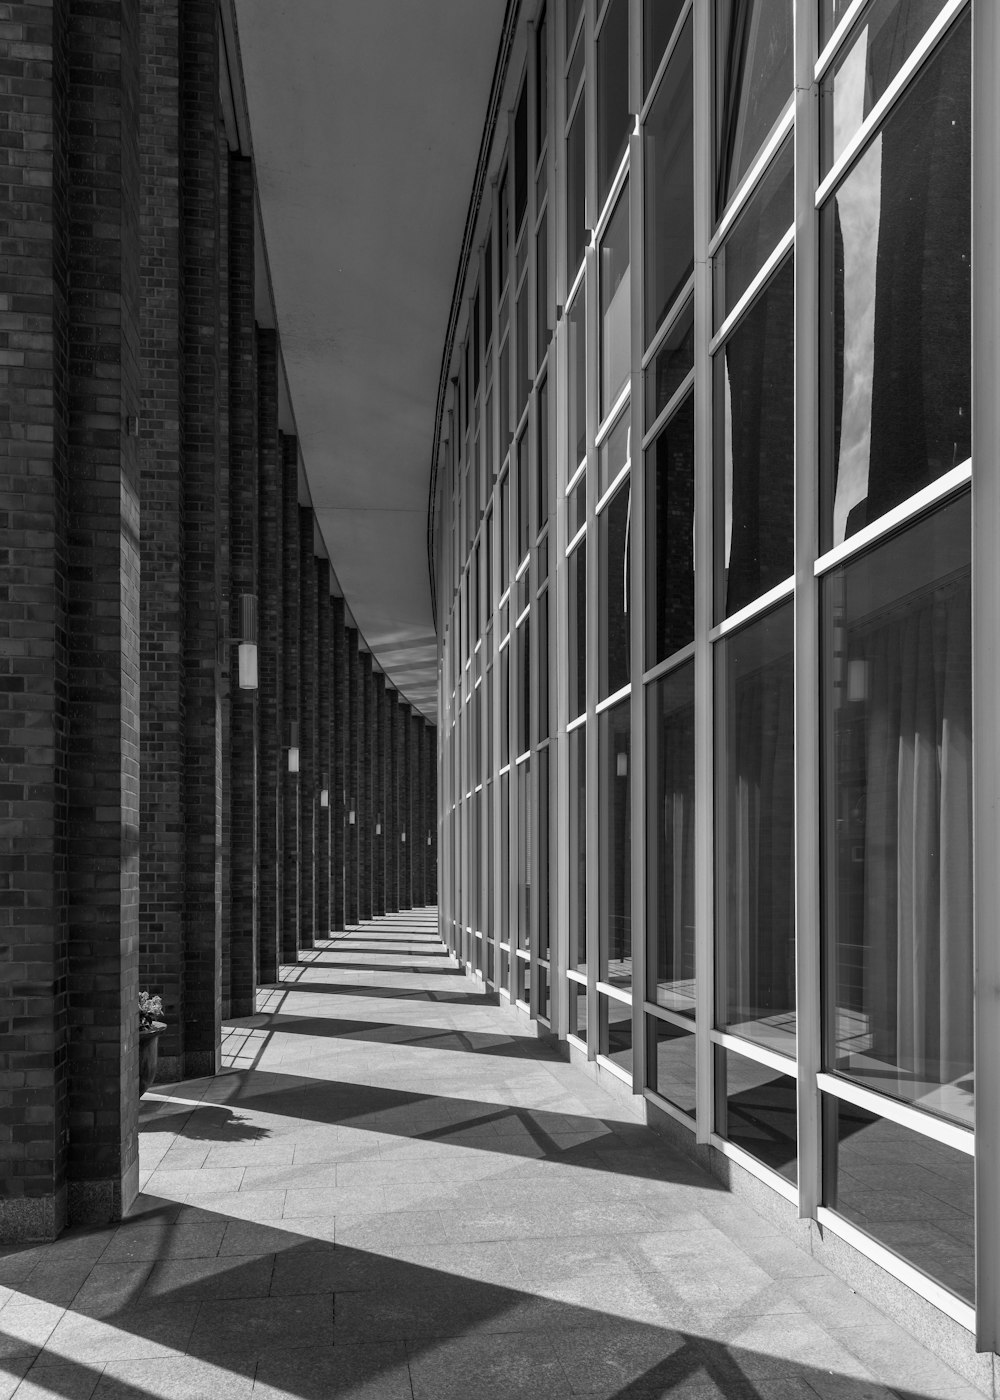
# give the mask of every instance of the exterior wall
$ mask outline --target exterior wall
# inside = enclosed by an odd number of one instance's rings
[[[281,448],[283,647],[283,731],[280,737],[282,762],[279,768],[282,794],[282,962],[295,963],[300,945],[300,778],[288,768],[288,756],[295,726],[296,744],[301,755],[300,669],[301,665],[300,609],[301,563],[298,504],[298,445],[296,437],[281,435]]]
[[[312,508],[299,506],[299,564],[300,716],[299,734],[300,752],[299,797],[300,828],[299,867],[299,948],[312,948],[314,940],[316,915],[315,869],[316,861],[316,808],[318,803],[317,770],[317,606],[315,580],[315,557],[313,552],[314,520]]]
[[[284,692],[285,637],[284,622],[284,557],[282,523],[282,472],[278,428],[278,348],[275,330],[257,327],[257,409],[259,466],[258,499],[259,574],[259,677],[260,761],[259,768],[260,856],[259,963],[256,980],[266,984],[276,982],[282,955],[284,919],[284,807],[283,803],[285,759],[284,736],[286,732]]]

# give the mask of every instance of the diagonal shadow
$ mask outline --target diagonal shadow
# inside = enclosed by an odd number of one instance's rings
[[[366,971],[374,971],[389,974],[399,973],[414,974],[420,976],[450,976],[465,977],[464,969],[457,967],[420,966],[415,962],[383,962],[379,963],[353,962],[323,957],[317,957],[299,966],[317,967],[338,969],[349,972]],[[419,961],[423,954],[412,954],[411,957]]]
[[[252,1030],[398,1045],[511,1058],[551,1059],[541,1041],[524,1036],[510,1036],[500,1033],[465,1031],[443,1027],[418,1026],[396,1021],[367,1021],[354,1018],[311,1017],[282,1012],[269,1012],[224,1022],[227,1030]]]
[[[873,1384],[851,1352],[762,1273],[732,1286],[732,1302],[706,1322],[660,1272],[644,1272],[616,1240],[552,1282],[528,1282],[514,1257],[489,1240],[464,1256],[453,1242],[447,1264],[432,1263],[437,1245],[406,1244],[393,1236],[393,1217],[321,1217],[298,1230],[292,1222],[261,1224],[211,1209],[146,1196],[120,1228],[74,1235],[96,1246],[85,1275],[45,1342],[32,1341],[15,1313],[0,1312],[0,1370],[43,1383],[51,1396],[123,1400],[171,1400],[178,1395],[275,1396],[328,1400],[371,1392],[462,1400],[474,1395],[560,1397],[579,1392],[614,1400],[716,1396],[717,1400],[772,1400],[777,1394],[859,1400],[894,1394]],[[28,1251],[32,1265],[15,1283],[19,1297],[48,1302],[43,1257],[75,1242],[73,1237]],[[0,1280],[18,1275],[19,1250],[0,1256]],[[789,1340],[764,1350],[748,1342],[763,1331]],[[614,1293],[609,1281],[624,1289],[618,1306],[597,1306],[592,1299]],[[343,1235],[344,1243],[323,1238],[324,1230]],[[918,1400],[922,1391],[894,1392]],[[496,1384],[507,1373],[510,1390]]]

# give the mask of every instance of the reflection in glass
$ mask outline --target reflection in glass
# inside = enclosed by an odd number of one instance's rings
[[[547,210],[542,213],[536,237],[536,364],[540,365],[546,352],[551,334],[548,288]]]
[[[696,1110],[695,1082],[696,1078],[696,1041],[693,1033],[648,1014],[646,1018],[647,1030],[647,1084],[649,1088],[681,1110],[693,1117]]]
[[[788,135],[737,218],[714,260],[714,322],[716,329],[738,302],[794,221],[794,161],[792,135]]]
[[[537,755],[538,773],[538,800],[537,807],[538,819],[537,840],[538,858],[537,881],[538,887],[537,948],[536,957],[547,958],[549,954],[550,926],[550,839],[549,748],[541,748]]]
[[[598,700],[613,694],[628,683],[630,676],[629,581],[631,482],[627,477],[597,519],[600,567],[601,606],[599,618]]]
[[[724,538],[716,543],[724,563],[717,608],[722,617],[733,614],[790,576],[793,566],[794,369],[793,266],[790,256],[748,311],[715,359],[716,409],[716,461],[725,508],[717,513]]]
[[[508,471],[503,477],[500,484],[499,527],[499,554],[500,576],[499,583],[501,597],[507,589],[510,573],[508,537],[509,531],[509,491],[510,475]],[[501,630],[501,638],[505,632]]]
[[[502,944],[510,941],[510,844],[509,840],[510,826],[510,791],[509,786],[510,774],[508,770],[500,776],[499,882],[500,890],[500,917],[499,940]],[[508,968],[505,955],[501,954],[501,986],[508,986]]]
[[[599,910],[600,979],[614,985],[630,989],[632,978],[631,915],[631,839],[630,704],[628,699],[599,715]]]
[[[685,0],[643,0],[643,94],[647,94],[674,29]]]
[[[630,347],[629,198],[627,181],[600,244],[601,373],[601,390],[600,413],[602,418],[608,412],[627,380],[630,367]]]
[[[530,459],[528,433],[524,430],[517,442],[516,451],[517,528],[516,549],[516,563],[519,567],[521,562],[527,556],[530,542]]]
[[[717,7],[717,32],[719,39],[717,88],[721,105],[718,128],[720,136],[717,209],[720,215],[773,128],[793,91],[793,43],[792,0],[721,0]]]
[[[541,964],[536,964],[535,973],[537,981],[537,1013],[539,1018],[548,1022],[551,1018],[551,996],[549,975],[551,969]]]
[[[567,316],[567,350],[569,369],[567,380],[567,421],[570,456],[567,466],[567,479],[572,476],[586,455],[586,364],[585,297],[581,291],[577,296]]]
[[[515,241],[519,237],[527,206],[528,168],[528,147],[527,82],[523,82],[515,113],[514,126],[514,169]]]
[[[827,1015],[832,1069],[920,1107],[971,1123],[973,1116],[973,1021],[970,505],[967,495],[830,575],[824,582],[826,723],[829,751],[827,841],[831,992],[836,998]]]
[[[851,40],[841,47],[837,58],[822,81],[821,94],[823,109],[822,145],[825,171],[838,159],[908,58],[944,4],[942,0],[877,0],[866,11]]]
[[[717,949],[717,978],[721,1024],[733,1033],[795,1055],[794,796],[793,743],[793,606],[789,602],[721,642],[716,653],[720,660],[718,701],[722,718],[718,734],[717,763],[719,771],[717,865],[721,926]]]
[[[627,406],[602,442],[599,450],[598,501],[630,460],[630,412]]]
[[[689,17],[664,75],[643,128],[645,167],[644,214],[645,228],[645,343],[652,337],[693,269],[693,138],[692,21]]]
[[[502,649],[500,656],[499,678],[500,694],[500,767],[504,766],[510,762],[510,709],[509,686],[509,669],[510,645]]]
[[[517,948],[529,949],[531,942],[531,888],[533,876],[532,865],[533,844],[532,839],[532,805],[530,771],[531,764],[529,760],[520,765],[517,771],[518,805],[518,855],[517,878],[518,912],[517,927]]]
[[[691,393],[646,451],[647,520],[646,570],[646,667],[651,667],[694,640],[694,399]]]
[[[647,818],[647,860],[648,998],[677,1013],[695,1016],[695,915],[694,911],[695,791],[694,750],[694,666],[691,662],[647,687],[646,778],[649,808]]]
[[[544,379],[539,386],[536,399],[537,409],[537,461],[536,484],[537,488],[536,507],[536,531],[541,531],[547,523],[549,508],[548,496],[549,482],[548,433],[548,380]]]
[[[541,741],[549,736],[550,721],[549,712],[549,651],[548,618],[549,591],[544,591],[537,601],[535,609],[538,619],[539,630],[538,653],[539,660],[537,681],[538,723],[537,742]]]
[[[824,510],[825,548],[839,543],[971,455],[971,374],[970,21],[962,20],[889,117],[880,132],[822,211],[822,264],[827,271],[823,329],[824,381],[829,383],[823,437],[825,469]]]
[[[597,41],[598,196],[598,209],[603,207],[614,176],[627,149],[629,128],[628,77],[628,20],[629,0],[610,0]]]
[[[569,734],[569,773],[570,785],[568,841],[569,845],[569,911],[570,943],[572,966],[585,973],[587,967],[586,904],[586,727],[582,725]]]
[[[853,0],[820,0],[820,9],[821,47],[828,42],[837,26],[845,16]]]
[[[585,524],[587,503],[586,496],[586,477],[585,473],[580,476],[569,495],[567,512],[569,533],[571,540]]]
[[[568,584],[569,606],[568,633],[569,665],[569,701],[570,719],[582,713],[586,705],[586,538],[570,555],[568,563]]]
[[[600,1020],[600,1033],[599,1052],[631,1074],[633,1067],[632,1009],[630,1005],[602,994],[598,996]]]
[[[655,355],[645,369],[645,428],[649,428],[667,405],[693,367],[694,356],[693,300],[689,299],[659,345]]]
[[[530,616],[517,628],[518,668],[520,684],[518,688],[516,754],[520,755],[528,750],[530,746],[529,724],[530,720]]]
[[[715,1053],[716,1079],[716,1131],[720,1134],[793,1183],[797,1183],[796,1079],[718,1046]]]
[[[569,993],[569,1032],[585,1043],[588,1041],[587,988],[574,980],[568,980],[567,984]]]
[[[583,258],[586,242],[586,215],[585,192],[586,177],[585,158],[585,102],[581,99],[577,106],[566,138],[567,198],[567,281],[572,282]]]
[[[825,1203],[889,1249],[956,1294],[974,1303],[974,1157],[824,1094],[825,1177],[824,1190]]]

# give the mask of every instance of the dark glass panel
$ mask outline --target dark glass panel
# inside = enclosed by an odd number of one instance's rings
[[[586,988],[574,980],[567,981],[569,996],[569,1031],[586,1044],[588,1038],[587,996]]]
[[[548,66],[548,12],[544,8],[536,24],[535,103],[535,155],[536,163],[545,142],[547,126]]]
[[[599,715],[599,909],[600,979],[615,986],[630,988],[632,981],[631,905],[631,839],[630,702],[626,700]]]
[[[567,50],[573,40],[584,4],[584,0],[567,0],[566,13],[566,36]]]
[[[502,463],[508,452],[511,440],[510,413],[510,336],[508,335],[501,348],[499,367],[499,399],[498,403],[499,423],[499,459]]]
[[[598,500],[602,497],[630,459],[630,410],[627,405],[602,442],[598,453]]]
[[[944,0],[877,0],[865,12],[849,41],[841,47],[837,59],[824,78],[821,87],[823,169],[828,169],[839,157],[917,45],[931,23],[943,8]]]
[[[571,284],[583,259],[586,243],[586,217],[585,120],[585,103],[582,99],[577,107],[566,138],[567,188],[567,280]]]
[[[566,108],[567,112],[571,109],[584,71],[585,53],[585,44],[581,33],[580,40],[576,44],[567,73],[566,82]]]
[[[647,1016],[647,1083],[649,1088],[681,1110],[693,1117],[696,1110],[696,1041],[693,1033],[652,1016]]]
[[[824,583],[825,722],[829,755],[827,829],[829,959],[827,1031],[830,1067],[877,1090],[971,1124],[973,1110],[972,741],[971,689],[970,504],[966,495],[828,576]]]
[[[519,237],[526,210],[528,182],[528,143],[527,82],[522,85],[514,122],[514,167],[515,237]]]
[[[793,706],[793,606],[788,602],[724,641],[717,650],[719,688],[717,860],[720,924],[716,973],[721,1024],[731,1032],[795,1055],[794,795]]]
[[[822,382],[826,387],[822,433],[824,468],[824,547],[839,543],[971,455],[971,372],[970,21],[959,22],[948,40],[892,112],[880,132],[823,210]]]
[[[473,390],[474,394],[478,392],[480,377],[481,358],[480,345],[480,294],[477,288],[473,306],[472,321],[473,326],[472,351]]]
[[[718,512],[716,544],[720,563],[718,614],[730,616],[790,576],[793,568],[794,368],[794,268],[790,257],[750,308],[715,359],[717,483],[724,508]]]
[[[549,638],[548,615],[549,594],[547,590],[539,598],[536,605],[539,627],[538,719],[538,729],[537,742],[548,737],[550,730],[549,703]]]
[[[689,18],[662,80],[643,128],[645,163],[644,218],[645,227],[645,342],[649,342],[693,270],[693,135],[692,22]]]
[[[569,896],[570,954],[571,966],[585,973],[587,966],[586,911],[586,725],[581,725],[569,734],[569,773],[570,785],[569,808]]]
[[[797,1183],[797,1133],[796,1080],[748,1058],[717,1047],[715,1053],[716,1075],[716,1131],[791,1182]]]
[[[530,544],[530,508],[531,494],[529,441],[527,430],[521,434],[517,443],[516,454],[518,523],[516,545],[516,561],[518,566],[528,553]]]
[[[649,428],[667,405],[693,367],[694,354],[693,301],[689,299],[672,326],[666,333],[655,354],[645,370],[645,428]]]
[[[718,213],[722,211],[768,137],[793,91],[793,0],[721,0],[717,7],[719,117]]]
[[[517,947],[527,951],[531,945],[531,889],[533,878],[532,839],[532,810],[530,764],[528,759],[517,768],[518,832],[518,855],[517,886],[518,898]]]
[[[570,446],[570,458],[567,464],[567,477],[571,477],[586,455],[586,354],[585,299],[582,291],[578,295],[567,317],[568,347],[568,439]]]
[[[689,395],[646,452],[647,518],[646,667],[651,667],[694,640],[694,563],[693,540],[694,516],[694,397]]]
[[[509,989],[510,981],[510,955],[507,949],[501,947],[499,956],[500,970],[500,980],[499,985],[503,988],[505,992]]]
[[[627,684],[630,677],[629,587],[630,481],[626,478],[599,516],[597,524],[600,567],[599,664],[598,701],[614,693]]]
[[[896,1254],[968,1302],[975,1302],[974,1246],[974,1157],[824,1094],[825,1160],[825,1203]]]
[[[648,999],[677,1013],[694,1017],[696,985],[694,866],[695,837],[694,700],[694,666],[692,661],[647,687],[646,779],[649,808],[647,819],[647,861]]]
[[[586,521],[586,474],[583,473],[569,494],[568,517],[568,527],[571,539],[582,528]]]
[[[500,178],[499,189],[499,226],[498,233],[499,243],[498,247],[499,257],[499,285],[502,292],[508,277],[509,254],[510,212],[509,171],[506,166]]]
[[[520,681],[517,704],[517,756],[525,752],[530,748],[529,722],[530,718],[530,615],[517,630],[518,664]]]
[[[629,61],[628,48],[628,20],[629,0],[610,0],[597,42],[598,197],[598,209],[603,207],[615,174],[627,150],[629,129],[628,74]]]
[[[628,378],[630,366],[631,344],[629,215],[629,190],[626,182],[600,244],[601,378],[601,418],[609,411]]]
[[[524,278],[516,303],[516,319],[517,345],[515,421],[519,421],[529,397],[531,386],[531,368],[529,362],[530,324],[530,307],[528,278]]]
[[[510,644],[500,652],[499,684],[500,688],[500,767],[506,766],[510,761],[510,685],[509,672]]]
[[[536,362],[539,366],[545,354],[551,335],[548,289],[547,209],[543,214],[536,234]]]
[[[643,0],[643,93],[648,94],[649,88],[658,68],[685,0]]]
[[[569,557],[568,582],[569,607],[568,630],[569,664],[569,701],[570,719],[584,711],[586,704],[586,541],[585,537]]]
[[[548,395],[548,379],[542,381],[537,393],[537,508],[536,531],[541,531],[547,523],[549,510]],[[544,578],[546,572],[542,571],[539,578]]]
[[[828,42],[837,26],[844,17],[854,0],[819,0],[820,6],[820,25],[821,31],[820,42],[822,47]]]
[[[537,938],[537,957],[544,958],[549,957],[550,929],[550,897],[551,883],[550,860],[550,803],[549,780],[549,748],[543,748],[537,754],[538,776],[538,821],[537,838],[538,860],[537,874],[538,894]],[[548,1016],[548,1010],[542,1011],[540,1006],[540,1013]]]
[[[491,228],[486,237],[484,288],[484,314],[485,318],[484,333],[484,344],[488,351],[491,342],[493,326],[493,232]]]
[[[546,1021],[551,1020],[551,996],[549,976],[549,969],[538,963],[535,970],[537,982],[537,1016]]]
[[[499,523],[499,562],[500,572],[499,585],[501,597],[506,590],[510,575],[509,550],[509,491],[510,475],[509,471],[502,477],[500,486]],[[501,629],[501,639],[506,629]]]
[[[604,995],[599,995],[600,1031],[599,1052],[631,1074],[633,1069],[632,1009],[630,1005]]]
[[[789,134],[761,179],[714,259],[714,301],[716,329],[736,304],[794,221],[794,165],[793,142]]]
[[[500,942],[509,942],[510,934],[509,886],[510,868],[510,775],[508,771],[500,777],[500,820],[499,841],[500,855],[499,870],[500,892]],[[509,966],[506,953],[501,952],[500,969],[500,985],[506,988],[508,984]]]

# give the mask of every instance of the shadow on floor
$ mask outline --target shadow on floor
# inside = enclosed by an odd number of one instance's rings
[[[494,1033],[461,1031],[442,1027],[413,1026],[398,1022],[299,1016],[284,1011],[225,1021],[225,1031],[251,1030],[285,1034],[298,1034],[324,1038],[335,1038],[381,1044],[407,1045],[422,1048],[505,1057],[549,1060],[553,1057],[541,1041],[525,1036],[515,1037]]]

